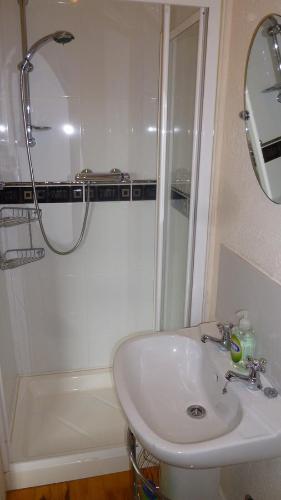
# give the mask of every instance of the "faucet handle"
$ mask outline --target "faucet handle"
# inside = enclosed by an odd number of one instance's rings
[[[266,369],[267,360],[265,358],[255,359],[250,356],[248,356],[247,359],[248,362],[245,367],[253,370],[256,372],[260,372],[265,373]]]
[[[233,328],[233,324],[229,322],[218,322],[217,325],[219,332],[222,334],[223,338],[230,337],[232,328]]]

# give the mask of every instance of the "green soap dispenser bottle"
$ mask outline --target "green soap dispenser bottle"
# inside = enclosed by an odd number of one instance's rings
[[[255,353],[256,341],[255,333],[248,318],[248,311],[242,310],[237,313],[237,315],[240,319],[239,326],[242,355],[239,364],[242,368],[246,368],[248,361],[248,357],[253,358]]]

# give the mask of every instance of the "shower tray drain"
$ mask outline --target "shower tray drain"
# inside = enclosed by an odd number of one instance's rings
[[[205,417],[206,415],[206,410],[203,406],[199,405],[192,405],[188,407],[186,411],[189,416],[193,418],[200,419]]]

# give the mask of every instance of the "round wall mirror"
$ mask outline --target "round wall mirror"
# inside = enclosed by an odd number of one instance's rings
[[[262,189],[269,198],[276,203],[281,203],[281,16],[273,14],[263,20],[258,27],[253,38],[249,51],[245,79],[245,109],[240,115],[245,121],[246,131],[249,150],[255,174]]]

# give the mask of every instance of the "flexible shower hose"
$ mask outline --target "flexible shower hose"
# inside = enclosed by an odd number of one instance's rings
[[[33,166],[31,152],[29,142],[28,140],[27,125],[25,110],[25,106],[26,96],[25,96],[23,80],[24,76],[24,68],[22,67],[20,71],[20,85],[21,105],[23,121],[24,129],[25,144],[26,148],[29,170],[33,193],[34,199],[34,203],[40,227],[41,232],[44,240],[48,248],[53,252],[58,255],[68,255],[75,251],[80,245],[84,237],[86,229],[90,203],[89,200],[90,195],[89,192],[89,186],[88,189],[87,198],[83,221],[81,231],[79,236],[76,242],[70,249],[64,250],[57,249],[49,240],[44,227],[42,219],[42,214],[40,210],[36,191],[34,171]]]

